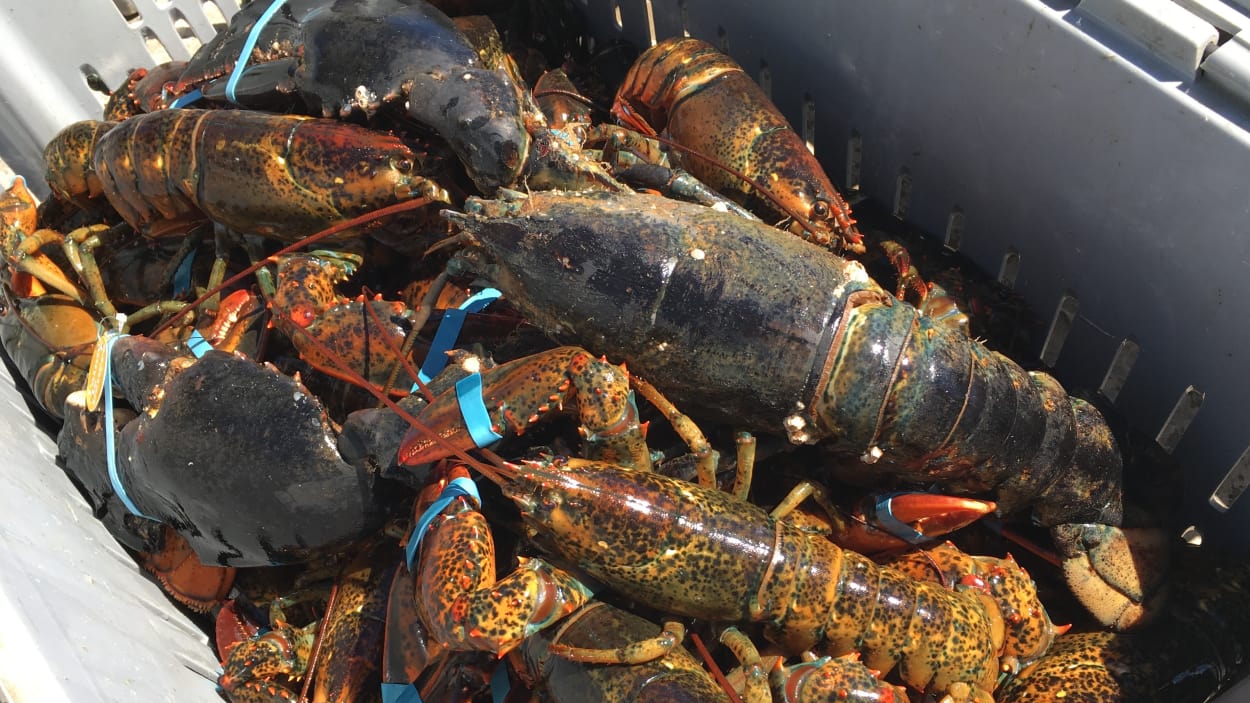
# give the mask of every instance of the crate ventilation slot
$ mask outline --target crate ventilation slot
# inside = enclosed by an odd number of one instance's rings
[[[1250,481],[1250,447],[1247,447],[1226,474],[1210,496],[1208,502],[1212,507],[1221,512],[1228,511],[1241,496]]]
[[[1099,387],[1100,393],[1114,404],[1140,354],[1140,346],[1133,338],[1127,338],[1121,342],[1109,366]]]
[[[1168,454],[1172,453],[1197,414],[1205,398],[1205,393],[1190,385],[1177,401],[1168,417],[1156,436],[1156,441]]]
[[[1009,289],[1014,289],[1018,278],[1021,264],[1021,256],[1018,250],[1014,247],[1009,247],[1004,254],[997,277],[998,282]]]
[[[1073,294],[1069,292],[1061,297],[1054,314],[1040,356],[1041,361],[1049,367],[1054,367],[1071,330],[1079,309],[1079,299]],[[1007,265],[1004,258],[1004,267]]]
[[[1217,47],[1219,35],[1215,27],[1177,3],[1151,0],[1082,0],[1074,10],[1077,16],[1091,20],[1121,39],[1132,43],[1140,50],[1144,50],[1181,75],[1184,80],[1193,82],[1203,61]]]
[[[853,129],[849,135],[847,149],[846,178],[847,195],[859,192],[861,184],[863,149],[862,136],[859,131]]]
[[[910,171],[907,167],[902,167],[900,170],[896,180],[896,187],[893,202],[892,212],[895,217],[901,220],[906,220],[910,204],[912,184],[912,177]]]
[[[169,11],[171,21],[176,32],[188,54],[193,55],[200,47],[202,43],[184,14],[179,10],[175,8]]]

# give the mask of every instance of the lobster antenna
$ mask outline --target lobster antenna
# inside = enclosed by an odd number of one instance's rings
[[[325,613],[318,627],[310,654],[299,699],[300,703],[303,703],[310,700],[308,696],[316,670],[325,635],[330,619],[329,615],[338,597],[339,585],[336,581],[332,587],[326,602]]]
[[[700,657],[708,668],[712,676],[727,694],[733,703],[744,703],[734,688],[730,684],[718,665],[715,663],[708,650],[697,633],[691,631],[690,636],[692,642],[699,653]]]
[[[379,335],[381,344],[397,358],[397,364],[393,365],[386,381],[381,387],[381,392],[389,394],[394,388],[394,384],[397,378],[399,368],[403,368],[415,382],[425,398],[429,402],[433,402],[434,396],[425,382],[421,380],[418,371],[409,359],[408,354],[387,335]],[[383,324],[376,311],[367,302],[372,292],[367,286],[361,289],[366,299],[364,310],[370,321],[380,329],[384,328]],[[405,339],[405,347],[412,348],[407,340],[414,339],[421,329],[415,323]],[[423,328],[424,320],[418,319]]]
[[[412,427],[467,464],[485,475],[494,468],[498,472],[507,470],[506,465],[496,468],[476,459],[463,450],[457,447],[433,429],[402,408],[385,393],[376,388],[357,372],[346,365],[341,358],[323,342],[301,328],[297,328],[310,342],[316,348],[339,366],[339,370],[354,383],[370,393]],[[498,456],[491,453],[492,461],[498,460]]]
[[[338,223],[289,245],[258,261],[225,280],[215,288],[206,292],[156,327],[149,335],[153,337],[166,330],[176,321],[227,287],[252,274],[272,261],[273,257],[296,252],[300,249],[323,240],[348,229],[385,217],[426,206],[434,201],[430,198],[419,198],[414,200],[381,208]]]

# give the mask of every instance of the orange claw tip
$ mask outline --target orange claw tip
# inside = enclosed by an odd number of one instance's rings
[[[1062,625],[1053,625],[1054,635],[1055,637],[1061,636],[1065,634],[1074,626],[1070,623]]]
[[[995,502],[956,496],[916,492],[908,492],[893,495],[884,501],[876,500],[873,510],[879,514],[884,506],[897,521],[914,526],[918,531],[930,537],[948,533],[964,527],[993,512],[997,507]],[[870,496],[869,501],[875,500]]]

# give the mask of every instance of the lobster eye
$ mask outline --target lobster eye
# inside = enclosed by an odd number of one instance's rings
[[[828,217],[830,213],[830,207],[828,202],[824,200],[818,199],[812,204],[811,212],[813,217],[821,219]]]
[[[413,168],[413,162],[409,159],[399,159],[394,164],[394,168],[401,173],[406,174],[411,172]]]

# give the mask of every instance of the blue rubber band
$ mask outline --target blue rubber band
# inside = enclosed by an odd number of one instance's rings
[[[115,439],[114,410],[112,387],[111,351],[114,344],[122,335],[115,332],[111,332],[105,335],[104,388],[104,396],[106,461],[110,481],[115,494],[131,514],[151,520],[157,520],[140,511],[128,495],[121,481],[116,458]]]
[[[188,348],[196,358],[200,358],[208,351],[214,350],[212,346],[202,335],[198,330],[194,330],[191,334],[186,343]]]
[[[507,666],[501,661],[496,667],[490,680],[490,688],[493,703],[503,703],[505,700],[510,690],[510,680],[507,674]]]
[[[198,88],[181,96],[180,96],[169,103],[168,107],[172,109],[179,109],[199,101],[203,96],[202,90]]]
[[[492,422],[482,395],[482,381],[480,373],[473,373],[457,382],[456,387],[457,398],[462,418],[477,448],[486,447],[502,439],[502,435],[495,432],[492,427]]]
[[[418,374],[420,381],[427,384],[435,376],[445,368],[448,361],[447,353],[456,342],[468,313],[477,313],[502,296],[501,292],[494,288],[486,288],[472,296],[459,306],[459,308],[445,311],[426,358]],[[420,386],[414,383],[412,391],[416,392]]]
[[[874,518],[880,529],[912,545],[918,545],[928,541],[928,537],[897,518],[892,512],[892,499],[900,493],[890,493],[879,496],[874,506]]]
[[[237,104],[235,90],[246,65],[264,27],[285,3],[286,0],[276,0],[266,10],[252,27],[227,82],[225,96],[229,102]]]
[[[173,295],[177,297],[190,291],[191,287],[191,280],[193,265],[196,254],[196,249],[192,249],[180,263],[175,273],[173,280]]]
[[[458,477],[450,482],[441,492],[438,497],[423,513],[416,524],[406,546],[406,561],[408,569],[411,573],[420,544],[432,521],[438,515],[457,497],[469,497],[480,506],[481,500],[476,484],[468,478]]]
[[[382,699],[383,703],[424,703],[418,692],[415,685],[411,683],[407,684],[392,683],[382,682],[381,687]]]

